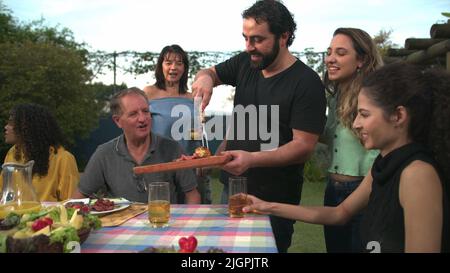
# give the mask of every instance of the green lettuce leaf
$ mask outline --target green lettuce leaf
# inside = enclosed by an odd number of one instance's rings
[[[59,242],[63,244],[63,251],[66,253],[71,251],[71,249],[67,249],[67,245],[69,242],[74,241],[79,242],[80,240],[76,229],[72,227],[66,227],[62,228],[59,228],[51,232],[50,237],[50,242],[52,243]]]
[[[7,249],[7,245],[6,242],[8,236],[6,235],[0,234],[0,253],[6,253]]]
[[[82,228],[92,228],[96,230],[97,229],[101,228],[102,226],[100,219],[96,216],[91,214],[86,214],[85,216],[84,214],[84,219]]]

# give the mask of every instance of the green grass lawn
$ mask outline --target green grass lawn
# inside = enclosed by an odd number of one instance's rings
[[[295,231],[292,240],[292,244],[288,251],[291,253],[317,253],[326,252],[325,247],[322,225],[316,225],[297,222],[295,225]],[[325,187],[325,182],[305,182],[303,186],[302,199],[301,203],[304,205],[323,205],[323,198]],[[215,170],[212,175],[212,199],[214,204],[219,204],[222,190],[222,185],[218,180],[218,171]]]
[[[293,253],[322,253],[326,252],[323,231],[323,226],[321,225],[310,224],[297,221],[294,227],[295,231],[293,235],[291,247],[289,248],[288,252]],[[305,182],[303,186],[301,204],[304,205],[308,205],[319,206],[323,205],[323,198],[325,190],[325,182]]]

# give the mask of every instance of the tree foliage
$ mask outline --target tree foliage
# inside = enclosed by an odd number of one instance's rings
[[[17,32],[16,28],[16,24],[15,20],[12,16],[10,10],[8,10],[3,4],[1,0],[0,2],[0,43],[2,43],[6,41],[11,37]]]
[[[100,106],[96,103],[93,89],[87,88],[86,83],[89,78],[90,72],[84,66],[80,56],[74,51],[48,43],[41,43],[25,42],[23,43],[6,43],[0,44],[0,80],[0,98],[1,110],[0,114],[3,121],[8,117],[8,112],[15,104],[28,102],[32,102],[44,105],[52,110],[70,143],[74,143],[74,136],[85,135],[95,124],[99,114]]]
[[[305,57],[306,61],[306,64],[312,68],[314,70],[321,76],[323,76],[325,72],[325,65],[324,61],[326,52],[316,52],[315,53],[314,48],[305,48],[303,52],[293,52],[293,54],[297,56],[299,58]]]
[[[0,0],[0,43],[10,42],[15,43],[31,42],[38,43],[50,43],[69,49],[76,51],[82,58],[84,64],[87,64],[88,60],[88,50],[86,49],[87,45],[84,43],[80,43],[76,42],[72,31],[69,29],[58,25],[54,27],[47,26],[44,18],[27,23],[21,23],[12,15],[11,11],[4,6]]]
[[[69,145],[74,143],[76,138],[85,136],[97,125],[99,116],[105,104],[104,100],[95,93],[99,86],[87,85],[92,78],[92,73],[87,67],[89,63],[89,55],[84,44],[77,43],[73,37],[73,33],[68,28],[52,27],[46,26],[43,19],[26,24],[21,24],[14,18],[9,10],[0,2],[0,124],[5,124],[11,108],[16,104],[30,102],[41,104],[48,107],[55,115],[64,133]],[[4,155],[8,147],[1,139],[0,146],[0,155]]]
[[[391,41],[391,35],[393,31],[394,30],[387,30],[381,29],[373,38],[373,40],[382,56],[386,56],[389,49],[392,48],[398,48],[399,46]]]
[[[159,52],[145,52],[127,51],[110,53],[102,51],[97,51],[89,53],[90,64],[95,75],[104,74],[105,71],[120,70],[133,75],[140,75],[155,71],[159,54]],[[190,51],[187,52],[189,60],[189,74],[191,78],[201,69],[212,66],[238,53],[237,52],[197,51]]]

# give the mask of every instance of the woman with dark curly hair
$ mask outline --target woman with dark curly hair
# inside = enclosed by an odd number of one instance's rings
[[[366,149],[379,149],[380,153],[369,172],[357,189],[337,207],[307,207],[265,202],[251,196],[253,204],[243,209],[247,211],[255,209],[261,212],[270,213],[280,216],[312,223],[332,225],[344,224],[354,215],[364,209],[361,225],[361,236],[365,251],[378,252],[449,252],[449,197],[448,186],[450,175],[448,164],[450,160],[450,124],[448,120],[450,113],[450,74],[444,71],[422,71],[420,67],[404,63],[396,63],[379,69],[367,76],[364,80],[358,98],[358,112],[353,126],[359,133],[361,141]]]
[[[4,162],[13,162],[24,163],[34,159],[32,183],[40,200],[43,201],[60,201],[70,198],[73,192],[76,188],[79,180],[79,174],[76,162],[74,156],[63,147],[63,138],[61,130],[56,120],[47,108],[36,104],[20,104],[12,108],[8,122],[5,128],[5,142],[13,145],[8,152]],[[3,182],[0,176],[0,187]]]

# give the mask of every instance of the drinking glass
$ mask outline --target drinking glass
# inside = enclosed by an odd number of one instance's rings
[[[170,197],[169,182],[153,182],[148,185],[148,218],[151,226],[155,228],[167,227],[169,223],[170,215]]]
[[[230,177],[228,183],[229,181],[229,198],[228,202],[229,208],[229,216],[235,218],[239,218],[244,217],[245,213],[241,210],[247,205],[247,177]]]

